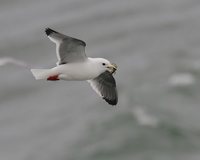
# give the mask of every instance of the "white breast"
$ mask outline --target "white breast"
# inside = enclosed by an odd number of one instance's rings
[[[83,63],[84,62],[76,63],[70,63],[62,65],[60,65],[52,69],[52,71],[59,74],[59,79],[66,80],[87,80],[95,78],[99,75],[101,74],[101,73],[95,65],[96,64],[89,62],[91,61],[86,61]]]

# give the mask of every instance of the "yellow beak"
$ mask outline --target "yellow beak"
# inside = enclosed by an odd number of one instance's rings
[[[113,63],[114,64],[109,64],[107,67],[109,72],[113,74],[117,69],[117,65]]]

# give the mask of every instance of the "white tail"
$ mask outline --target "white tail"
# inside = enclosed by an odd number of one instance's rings
[[[46,79],[50,76],[52,71],[49,69],[31,69],[31,71],[36,80],[42,79]]]

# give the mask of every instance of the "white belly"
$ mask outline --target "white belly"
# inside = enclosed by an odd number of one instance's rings
[[[91,66],[90,66],[86,64],[78,64],[77,66],[77,62],[76,64],[66,64],[58,66],[52,69],[52,73],[53,71],[56,75],[58,72],[59,76],[59,79],[66,80],[78,80],[76,81],[87,80],[92,79],[97,77],[100,73],[96,72],[93,67],[93,69],[92,70]]]

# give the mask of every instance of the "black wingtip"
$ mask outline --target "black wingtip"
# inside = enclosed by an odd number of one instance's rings
[[[48,36],[53,33],[59,33],[49,28],[46,28],[45,31],[47,36]]]
[[[103,98],[108,104],[113,105],[117,105],[118,101],[117,99],[112,99],[114,100],[106,99],[105,97]]]

